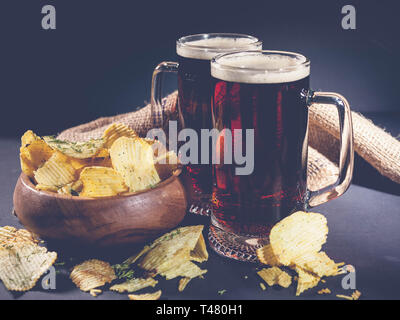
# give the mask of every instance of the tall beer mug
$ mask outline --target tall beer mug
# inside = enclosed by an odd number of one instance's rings
[[[252,261],[256,259],[255,250],[260,246],[267,243],[271,227],[277,222],[297,210],[304,210],[336,198],[343,194],[349,186],[352,178],[354,156],[353,149],[353,137],[350,107],[345,98],[336,93],[311,91],[309,86],[310,72],[310,61],[302,55],[295,53],[265,50],[239,52],[220,55],[211,60],[211,70],[213,98],[212,109],[213,127],[219,131],[216,152],[221,159],[214,166],[214,184],[209,240],[213,249],[222,255],[240,260]],[[338,109],[341,134],[339,176],[336,183],[321,190],[311,192],[307,187],[308,113],[309,105],[316,104],[329,104]],[[244,151],[249,162],[244,164],[235,159],[236,154],[242,155]],[[226,162],[224,157],[233,158],[233,162]],[[227,148],[227,142],[231,142],[231,147]],[[239,166],[242,172],[237,172]]]
[[[161,98],[163,73],[168,72],[178,73],[178,117],[180,124],[175,127],[192,129],[197,133],[198,139],[197,161],[192,161],[185,166],[184,175],[187,182],[189,198],[189,211],[196,214],[209,215],[211,210],[210,202],[212,191],[212,166],[210,161],[203,163],[200,145],[200,129],[212,129],[211,108],[211,89],[210,60],[216,55],[237,50],[254,50],[261,49],[262,44],[257,38],[247,35],[224,33],[212,33],[186,36],[176,41],[176,51],[178,58],[178,62],[162,62],[155,68],[152,79],[151,98],[153,120],[156,119],[159,127],[168,128],[170,124],[162,122],[165,117]]]

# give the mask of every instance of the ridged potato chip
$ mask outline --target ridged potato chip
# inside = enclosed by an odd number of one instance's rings
[[[292,283],[292,279],[290,275],[278,267],[272,267],[270,268],[265,268],[257,272],[258,275],[270,286],[276,285],[277,284],[281,286],[281,287],[288,288],[291,284]]]
[[[23,147],[28,145],[35,141],[40,140],[41,140],[39,136],[38,136],[31,130],[27,130],[23,135],[21,138],[21,146]]]
[[[331,290],[329,288],[326,288],[319,290],[317,293],[321,295],[324,294],[331,294]]]
[[[70,277],[74,284],[81,290],[86,292],[112,282],[116,277],[114,270],[109,263],[100,260],[94,259],[84,261],[84,262],[74,267],[70,275]]]
[[[13,242],[17,243],[28,242],[38,243],[39,241],[35,236],[35,235],[25,229],[17,229],[14,227],[10,226],[6,226],[4,227],[0,227],[0,243],[2,243],[6,241],[10,243]]]
[[[54,152],[47,144],[30,130],[29,130],[22,136],[21,141],[20,156],[21,170],[32,179],[34,176],[34,171],[41,167],[52,155]]]
[[[85,167],[81,173],[79,179],[83,185],[80,196],[91,197],[102,197],[113,196],[118,195],[129,190],[125,184],[123,179],[115,170],[111,168],[101,167]]]
[[[71,182],[75,181],[77,177],[76,171],[73,166],[69,162],[68,157],[59,152],[55,152],[45,163],[43,166],[34,172],[34,177],[37,183],[38,184],[43,186],[54,187],[60,188]]]
[[[203,236],[202,233],[201,233],[197,242],[194,249],[190,252],[190,260],[195,261],[201,263],[208,260],[208,253],[206,248],[206,244]]]
[[[160,290],[157,291],[153,293],[139,294],[132,294],[128,295],[129,299],[132,300],[157,300],[161,297],[162,291]]]
[[[179,280],[178,291],[181,292],[183,291],[191,280],[193,278],[184,277]]]
[[[69,163],[73,166],[77,173],[80,174],[82,170],[86,167],[98,166],[101,167],[107,167],[112,168],[112,164],[109,155],[108,156],[102,157],[97,157],[84,159],[68,158]]]
[[[12,227],[0,228],[0,278],[8,290],[15,291],[27,291],[34,287],[39,278],[43,275],[56,260],[57,256],[57,252],[48,252],[46,248],[39,246],[31,234],[26,230],[18,230]]]
[[[60,140],[53,136],[44,136],[43,138],[47,144],[49,146],[53,149],[58,151],[70,157],[80,159],[84,159],[93,157],[102,150],[103,144],[104,144],[103,139],[92,139],[88,141],[82,142],[75,142]]]
[[[333,260],[329,258],[325,252],[321,251],[320,252],[307,254],[293,261],[294,265],[299,267],[306,271],[314,274],[320,277],[327,276],[333,276],[338,274],[339,270],[339,264],[336,264]]]
[[[323,215],[316,213],[298,211],[285,218],[279,222],[271,229],[270,238],[270,243],[272,250],[278,261],[284,265],[288,266],[298,259],[307,254],[318,252],[326,241],[328,232],[327,221]]]
[[[174,230],[155,240],[150,246],[151,249],[139,259],[138,266],[154,275],[161,273],[165,273],[191,259],[191,253],[195,248],[200,239],[203,228],[202,224],[197,226],[182,227]]]
[[[190,261],[186,261],[182,262],[173,268],[168,269],[167,271],[159,273],[163,276],[168,280],[173,279],[179,276],[184,277],[190,278],[194,278],[202,275],[206,273],[207,271],[208,270],[203,270],[198,267],[197,265]]]
[[[295,270],[298,274],[298,282],[296,292],[296,296],[299,296],[301,293],[318,285],[320,278],[318,276],[306,271],[299,267],[295,267]]]
[[[142,139],[136,138],[120,137],[111,145],[110,154],[113,166],[117,172],[121,175],[129,189],[130,192],[134,192],[147,189],[157,184],[160,180],[159,176],[154,166],[153,153],[151,146]]]
[[[104,132],[102,138],[104,142],[104,147],[109,149],[112,145],[118,138],[123,137],[133,138],[138,137],[138,136],[134,130],[133,130],[129,127],[123,124],[119,123],[112,123]]]
[[[272,266],[277,266],[281,265],[274,253],[270,244],[268,244],[258,249],[257,248],[256,252],[258,259],[261,263],[266,264]]]
[[[127,292],[134,292],[150,286],[153,287],[159,282],[150,277],[146,278],[134,278],[127,281],[123,283],[114,285],[109,289],[112,291],[116,291],[120,293]]]

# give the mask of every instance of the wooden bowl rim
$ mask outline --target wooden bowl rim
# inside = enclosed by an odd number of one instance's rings
[[[183,169],[179,168],[174,170],[172,175],[166,179],[159,182],[156,187],[132,193],[120,195],[94,198],[90,197],[76,196],[60,194],[54,192],[36,189],[30,178],[26,174],[22,172],[20,176],[22,183],[33,192],[39,195],[39,196],[44,195],[49,196],[54,198],[81,201],[91,201],[119,199],[124,199],[130,197],[141,195],[150,192],[155,191],[168,185],[175,181],[181,173]]]

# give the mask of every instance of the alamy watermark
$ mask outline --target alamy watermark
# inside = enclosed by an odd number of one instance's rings
[[[41,285],[44,290],[55,290],[56,288],[56,272],[55,267],[51,266],[47,271],[47,274],[42,278]]]
[[[353,30],[356,29],[356,10],[354,6],[352,5],[346,5],[342,7],[341,13],[344,14],[344,15],[341,21],[341,25],[344,30],[349,30],[349,29]]]
[[[353,265],[346,265],[342,267],[342,271],[347,275],[343,277],[341,283],[342,288],[345,290],[351,289],[354,290],[356,289],[356,271]]]
[[[52,5],[44,5],[42,8],[41,13],[44,14],[41,21],[41,25],[44,30],[52,30],[56,29],[56,10],[54,6]]]
[[[189,128],[181,129],[178,134],[178,129],[177,121],[169,121],[168,138],[163,129],[159,128],[148,131],[146,138],[157,139],[161,144],[154,144],[152,148],[159,148],[168,145],[170,151],[174,151],[179,157],[181,163],[185,165],[190,164],[233,164],[236,166],[235,171],[235,175],[250,175],[254,169],[254,129],[236,129],[232,131],[227,128],[220,131],[216,129],[202,129],[198,132]],[[165,163],[167,159],[163,159],[160,163]],[[174,159],[168,159],[170,161]]]

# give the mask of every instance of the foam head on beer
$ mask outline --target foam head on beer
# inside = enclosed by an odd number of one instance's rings
[[[255,50],[261,48],[261,44],[256,38],[250,37],[230,37],[219,36],[215,37],[207,38],[196,40],[190,41],[183,43],[178,42],[177,51],[177,55],[188,58],[206,60],[211,60],[216,54],[230,51],[243,50]]]
[[[219,57],[213,61],[211,69],[211,75],[215,78],[230,82],[267,84],[270,83],[282,83],[293,82],[309,76],[310,70],[309,64],[306,58],[300,55],[295,55],[291,56],[286,54],[280,54],[277,52],[272,53],[252,52],[243,52]]]

